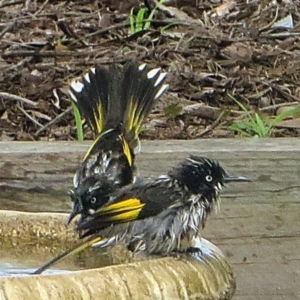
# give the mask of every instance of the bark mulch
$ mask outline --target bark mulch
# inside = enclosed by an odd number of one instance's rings
[[[238,121],[249,122],[249,114],[245,113],[230,95],[247,108],[253,118],[259,117],[267,124],[277,115],[288,109],[298,107],[300,99],[300,2],[287,0],[275,1],[236,1],[198,0],[150,1],[126,0],[73,1],[1,0],[0,8],[0,140],[67,140],[76,139],[76,129],[73,113],[67,93],[68,82],[96,63],[102,64],[123,63],[133,58],[147,63],[152,67],[160,66],[169,73],[168,80],[170,87],[167,93],[157,105],[145,123],[145,129],[142,133],[143,138],[156,139],[176,138],[182,139],[241,136],[239,132],[229,130],[229,126]],[[275,124],[270,136],[300,136],[300,113],[296,109],[294,113]],[[130,28],[130,15],[135,17],[141,8],[145,8],[145,20],[151,20],[150,28],[133,33]],[[91,132],[85,127],[86,138],[92,138]]]

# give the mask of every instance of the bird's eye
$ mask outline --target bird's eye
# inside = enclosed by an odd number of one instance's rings
[[[207,175],[205,178],[207,182],[211,182],[213,179],[211,175]]]
[[[93,204],[95,204],[97,200],[96,197],[92,197],[94,198],[91,198],[90,202]]]

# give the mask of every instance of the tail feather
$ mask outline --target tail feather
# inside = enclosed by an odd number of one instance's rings
[[[88,124],[91,128],[95,134],[97,134],[103,131],[108,108],[109,96],[110,92],[109,90],[110,84],[112,80],[110,72],[104,68],[91,68],[90,71],[83,76],[71,82],[69,92],[71,97],[73,101],[78,107],[81,113],[85,118]]]
[[[167,73],[163,73],[160,68],[153,69],[149,71],[145,63],[139,66],[133,62],[129,62],[121,69],[114,65],[108,69],[100,66],[91,69],[84,75],[70,84],[70,94],[72,99],[79,108],[80,112],[85,118],[95,135],[102,133],[107,130],[117,128],[121,123],[123,133],[131,149],[135,149],[138,144],[138,135],[141,129],[141,125],[145,118],[150,112],[155,102],[165,91],[168,87],[164,83]]]
[[[75,254],[82,252],[85,249],[96,244],[98,245],[102,240],[102,238],[98,236],[93,236],[88,239],[82,242],[70,249],[55,257],[51,260],[42,266],[34,272],[31,274],[34,275],[40,274],[43,272],[47,269],[49,269],[49,268],[63,259]],[[104,247],[107,245],[103,242]],[[109,243],[108,246],[110,245]]]
[[[148,71],[148,70],[145,64],[137,68],[134,65],[135,69],[131,71],[131,78],[128,74],[124,80],[123,87],[124,102],[128,103],[126,112],[123,120],[124,132],[125,137],[132,149],[135,149],[138,144],[138,135],[141,129],[141,125],[145,118],[150,112],[155,102],[163,93],[168,86],[163,84],[167,73],[162,73],[160,68],[155,69]]]
[[[81,77],[70,84],[70,96],[95,134],[96,138],[84,158],[74,177],[73,181],[76,192],[73,197],[74,207],[81,208],[77,213],[88,214],[90,208],[95,209],[95,202],[91,204],[91,199],[97,199],[97,192],[103,196],[102,182],[109,182],[112,190],[130,184],[135,180],[136,168],[134,162],[135,155],[139,150],[139,141],[138,136],[143,122],[151,110],[155,101],[163,94],[167,87],[164,83],[166,76],[160,68],[148,70],[146,64],[140,65],[130,61],[122,69],[114,65],[108,69],[101,66],[97,66]],[[85,179],[90,177],[96,179],[100,183],[90,187],[84,187]],[[72,212],[70,220],[76,215]],[[96,200],[96,204],[104,202]]]
[[[108,228],[108,232],[112,233],[107,235],[103,232],[104,235],[100,237],[98,232],[80,243],[60,254],[49,261],[32,273],[32,275],[37,275],[43,273],[43,272],[64,259],[73,255],[78,254],[86,249],[90,247],[105,248],[112,246],[125,237],[127,231],[127,227],[122,230],[122,229],[114,234],[112,231],[112,228]]]

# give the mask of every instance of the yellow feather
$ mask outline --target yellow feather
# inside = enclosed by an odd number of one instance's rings
[[[136,220],[136,219],[140,212],[140,209],[135,209],[130,211],[129,211],[121,213],[122,214],[115,215],[110,218],[111,220],[115,221],[119,220],[120,221],[129,221]]]
[[[90,154],[92,150],[95,145],[103,135],[106,132],[102,133],[101,134],[102,130],[103,130],[104,118],[101,103],[99,103],[97,108],[98,110],[99,111],[94,111],[94,117],[97,128],[92,128],[94,133],[97,130],[98,133],[101,133],[99,136],[97,136],[95,140],[89,149],[84,157],[83,161],[85,161]]]
[[[131,153],[130,148],[126,140],[122,137],[123,151],[127,159],[130,166],[132,166],[133,161]]]
[[[137,103],[132,100],[134,99],[131,99],[129,109],[128,115],[129,117],[128,122],[127,126],[128,124],[127,132],[130,132],[133,127],[135,122],[136,122],[135,120],[135,116],[137,108]]]
[[[88,150],[86,154],[83,159],[84,162],[86,159],[87,159],[95,145],[96,143],[97,145],[97,143],[103,135],[104,134],[100,134],[95,140]]]
[[[101,103],[99,103],[97,109],[98,109],[97,114],[98,112],[98,116],[97,116],[95,111],[95,118],[97,126],[98,133],[102,132],[103,128],[104,120],[103,121],[104,117],[103,114],[102,107]]]
[[[140,202],[141,201],[137,198],[131,198],[126,200],[125,200],[115,203],[103,208],[99,209],[99,212],[109,212],[107,213],[114,212],[124,212],[134,210],[138,210],[140,211],[145,204]]]
[[[101,237],[97,237],[91,240],[88,240],[87,242],[76,248],[69,253],[68,254],[66,257],[80,252],[96,243],[102,240],[102,238]]]

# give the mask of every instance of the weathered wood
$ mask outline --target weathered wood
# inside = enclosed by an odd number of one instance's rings
[[[237,280],[237,291],[234,299],[240,300],[253,299],[263,300],[267,299],[300,299],[300,293],[299,285],[300,279],[300,225],[299,202],[289,202],[289,195],[279,203],[280,199],[274,199],[274,203],[254,203],[254,198],[249,200],[250,204],[242,203],[230,203],[225,199],[221,208],[221,212],[217,215],[211,217],[204,232],[204,236],[217,245],[224,252],[234,269]],[[262,197],[257,197],[258,201]],[[255,298],[246,298],[251,296]]]
[[[299,183],[300,171],[300,139],[251,139],[235,140],[227,139],[225,140],[176,141],[151,141],[142,143],[142,152],[138,157],[140,173],[145,176],[161,174],[176,163],[190,154],[205,155],[219,160],[230,174],[246,176],[254,181],[250,183],[231,184],[224,190],[220,213],[211,215],[203,235],[223,250],[232,264],[237,278],[237,291],[234,299],[240,300],[299,299],[300,265],[300,226],[299,201],[300,187]],[[67,191],[71,184],[76,165],[84,154],[90,143],[63,143],[0,143],[0,207],[4,208],[39,211],[46,210],[67,211],[70,206]]]
[[[146,141],[142,143],[142,153],[138,156],[137,161],[141,175],[147,177],[164,173],[170,168],[190,154],[208,156],[219,160],[229,173],[247,176],[254,181],[250,184],[231,184],[223,193],[231,197],[233,191],[234,197],[242,197],[249,201],[249,197],[257,199],[258,193],[261,198],[253,201],[261,203],[266,201],[273,202],[273,197],[285,201],[283,195],[289,194],[289,201],[299,201],[297,196],[299,188],[295,179],[300,176],[299,152],[300,146],[300,139],[246,139],[240,140],[224,139],[226,140],[156,141]],[[13,209],[29,211],[55,211],[64,212],[70,210],[70,203],[67,190],[72,186],[72,178],[76,168],[91,143],[87,142],[39,142],[35,143],[27,142],[13,142],[7,143],[1,142],[0,147],[0,209]],[[268,196],[264,196],[264,192],[268,192]]]

